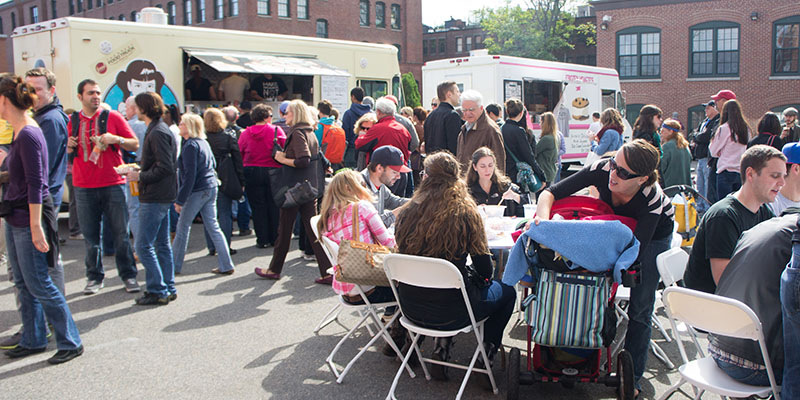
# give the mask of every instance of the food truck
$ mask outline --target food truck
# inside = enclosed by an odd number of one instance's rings
[[[276,34],[170,25],[166,25],[166,16],[160,8],[144,8],[138,22],[66,17],[18,27],[11,33],[15,73],[22,74],[33,67],[45,67],[56,73],[58,95],[66,109],[81,109],[75,94],[78,83],[87,77],[97,81],[103,91],[102,98],[112,109],[123,111],[125,99],[145,91],[158,92],[167,104],[176,104],[181,111],[191,110],[198,111],[227,104],[221,100],[194,100],[188,97],[187,83],[197,73],[217,88],[221,80],[235,72],[251,82],[269,76],[282,82],[286,92],[261,100],[276,108],[281,99],[301,99],[313,105],[325,98],[343,113],[350,105],[349,89],[356,86],[364,87],[368,94],[376,98],[390,93],[402,99],[400,74],[396,48],[391,45]]]
[[[540,115],[545,112],[553,112],[566,143],[567,151],[562,158],[565,168],[571,163],[583,162],[590,148],[587,132],[593,112],[600,112],[609,107],[616,108],[624,116],[625,102],[617,71],[613,69],[500,55],[489,55],[487,49],[471,51],[470,56],[430,61],[422,67],[423,83],[423,97],[426,101],[436,96],[436,86],[443,81],[455,81],[461,91],[472,89],[482,93],[484,106],[491,103],[502,105],[509,99],[516,98],[522,101],[528,112],[528,124],[535,134],[540,135]],[[629,141],[632,133],[630,125],[623,119],[625,126],[624,139]]]

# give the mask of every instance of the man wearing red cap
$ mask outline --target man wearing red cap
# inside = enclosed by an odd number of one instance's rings
[[[709,156],[709,159],[707,163],[707,168],[712,172],[708,174],[708,179],[706,183],[707,194],[706,196],[710,203],[713,204],[721,198],[716,191],[716,172],[718,158]],[[736,96],[734,92],[730,90],[720,90],[717,94],[711,96],[712,102],[707,103],[715,103],[716,110],[721,115],[724,105],[727,101],[736,99]],[[719,124],[719,119],[717,119],[717,124],[711,134],[709,140],[713,139],[714,135]]]
[[[721,90],[716,94],[710,97],[716,102],[718,111],[721,113],[723,109],[725,103],[729,100],[734,100],[737,98],[734,92],[730,90]]]
[[[405,160],[401,151],[394,146],[389,145],[379,147],[373,151],[372,156],[367,168],[360,172],[364,181],[364,186],[368,188],[373,195],[373,204],[377,210],[385,226],[390,227],[394,222],[396,218],[396,210],[411,199],[397,196],[391,193],[388,188],[398,181],[403,174],[412,171],[405,164]]]

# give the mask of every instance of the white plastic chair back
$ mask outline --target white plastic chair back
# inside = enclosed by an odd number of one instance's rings
[[[335,242],[328,238],[323,236],[321,241],[322,247],[332,266],[338,265],[337,264],[338,246]],[[311,217],[310,221],[315,239],[319,238],[318,223],[321,216],[316,214],[315,216]]]
[[[689,259],[689,254],[679,247],[675,247],[663,252],[657,256],[656,261],[657,268],[660,275],[661,279],[665,286],[674,286],[676,282],[682,279]]]
[[[387,273],[388,280],[394,280],[418,287],[446,289],[458,289],[464,286],[462,274],[455,265],[446,260],[435,258],[415,256],[399,254],[386,255],[384,262],[384,267]]]

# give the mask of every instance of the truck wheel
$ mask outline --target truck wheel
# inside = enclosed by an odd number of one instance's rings
[[[514,347],[509,353],[509,357],[507,369],[507,400],[516,400],[519,398],[520,376],[520,350]]]
[[[617,398],[621,400],[634,400],[634,396],[635,392],[634,387],[634,379],[633,362],[631,354],[624,349],[619,352],[617,359],[617,370],[616,374],[618,379],[619,385],[617,391]]]

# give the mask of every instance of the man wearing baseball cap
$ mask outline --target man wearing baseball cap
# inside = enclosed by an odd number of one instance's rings
[[[798,126],[797,121],[798,111],[793,107],[787,107],[782,113],[785,123],[782,131],[781,138],[786,142],[797,142],[800,138],[800,126]]]
[[[734,100],[737,98],[734,92],[730,90],[720,90],[719,92],[711,97],[716,103],[717,107],[717,110],[721,113],[723,109],[725,103],[729,100]]]
[[[398,208],[410,200],[409,198],[403,198],[392,194],[389,189],[403,174],[412,171],[406,165],[402,152],[397,147],[386,145],[377,148],[372,153],[368,166],[361,173],[365,185],[371,192],[375,200],[373,204],[377,210],[385,226],[390,227],[396,219]]]
[[[774,201],[768,204],[770,208],[776,216],[781,216],[782,213],[789,208],[800,208],[800,143],[796,142],[784,144],[782,152],[787,159],[787,173],[785,177],[785,183],[776,197]]]

